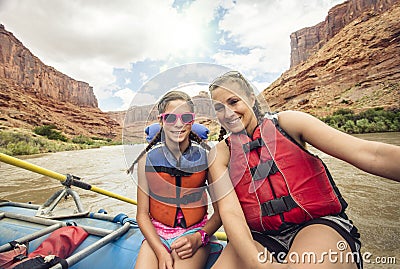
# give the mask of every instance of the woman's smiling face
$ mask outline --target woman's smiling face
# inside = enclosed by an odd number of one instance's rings
[[[254,104],[255,100],[254,97],[248,97],[240,88],[240,84],[233,82],[223,86],[214,88],[211,93],[217,118],[223,127],[227,130],[236,133],[243,131],[244,129],[251,135],[257,125],[257,120],[251,108]]]

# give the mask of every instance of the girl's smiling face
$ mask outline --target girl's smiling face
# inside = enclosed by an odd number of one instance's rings
[[[166,143],[170,145],[175,147],[183,143],[189,143],[189,136],[193,122],[189,123],[184,123],[180,117],[178,117],[175,123],[171,124],[166,123],[160,118],[160,123],[163,127],[163,129],[165,136]],[[168,102],[163,113],[168,114],[177,114],[192,113],[190,106],[188,105],[186,101],[178,99],[179,100],[173,100]]]

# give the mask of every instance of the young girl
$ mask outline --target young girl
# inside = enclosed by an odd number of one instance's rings
[[[161,129],[147,147],[134,162],[128,171],[132,173],[134,165],[138,162],[138,179],[137,198],[138,202],[137,215],[137,221],[145,239],[142,244],[136,263],[135,268],[204,268],[210,252],[209,236],[213,235],[222,224],[216,208],[210,220],[207,220],[207,196],[205,190],[207,175],[207,152],[209,148],[191,129],[195,118],[193,103],[188,95],[179,91],[171,91],[164,95],[158,103],[159,118]]]
[[[231,71],[216,79],[209,87],[214,104],[216,115],[222,126],[220,138],[224,137],[227,129],[230,133],[229,137],[218,143],[211,153],[209,159],[211,163],[209,168],[212,181],[212,190],[229,242],[213,268],[362,268],[359,235],[356,229],[345,213],[346,203],[340,194],[323,162],[316,156],[306,150],[306,142],[330,155],[343,160],[367,172],[400,181],[400,147],[381,143],[362,140],[333,129],[312,116],[300,112],[288,111],[272,114],[263,114],[250,84],[239,72]],[[327,254],[336,252],[336,256],[332,257]]]

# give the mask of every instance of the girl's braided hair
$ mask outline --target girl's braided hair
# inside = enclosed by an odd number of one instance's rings
[[[176,100],[182,100],[186,102],[189,106],[191,112],[194,112],[194,104],[189,95],[183,92],[179,91],[170,91],[164,95],[158,103],[157,107],[160,114],[165,112],[167,106],[169,102]],[[127,173],[132,173],[135,165],[139,160],[146,153],[156,144],[161,141],[162,134],[163,128],[161,127],[159,131],[150,142],[147,146],[138,156],[134,161],[127,171]],[[207,150],[211,149],[209,145],[202,140],[197,134],[191,131],[189,135],[189,139],[194,141],[198,143]]]
[[[249,97],[255,95],[255,91],[253,87],[247,79],[243,77],[241,73],[237,71],[230,71],[218,77],[210,84],[209,89],[210,93],[218,87],[222,87],[227,88],[227,85],[234,83],[238,83],[245,94]],[[260,125],[264,117],[263,111],[259,102],[256,98],[252,109]],[[225,135],[227,134],[227,131],[221,126],[219,135],[218,140],[219,141],[223,140]]]

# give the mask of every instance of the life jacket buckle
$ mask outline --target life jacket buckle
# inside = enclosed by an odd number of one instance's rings
[[[257,165],[257,166],[250,168],[250,170],[253,180],[256,181],[261,179],[265,179],[267,176],[272,175],[278,172],[279,170],[274,161],[275,160],[267,160],[266,162],[262,162]]]
[[[297,203],[296,203],[290,195],[286,196],[284,196],[266,202],[262,204],[261,205],[262,216],[272,216],[286,212],[287,212],[296,207],[298,207]]]
[[[247,153],[251,151],[260,147],[264,146],[265,144],[262,138],[258,138],[254,140],[242,145],[243,149],[244,152]]]
[[[180,204],[186,205],[191,203],[199,201],[202,197],[203,191],[198,191],[200,192],[197,192],[185,195],[184,196],[180,198]]]

